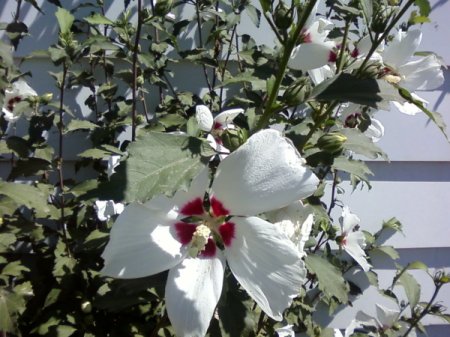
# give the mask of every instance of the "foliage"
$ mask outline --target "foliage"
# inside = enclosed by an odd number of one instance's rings
[[[205,105],[215,113],[234,107],[244,108],[245,113],[234,118],[235,128],[210,134],[232,150],[238,148],[252,133],[279,124],[323,184],[306,202],[315,218],[311,236],[306,245],[307,280],[292,305],[285,313],[282,325],[268,318],[228,272],[209,336],[270,336],[285,323],[294,324],[296,332],[305,332],[310,336],[327,336],[331,332],[318,324],[313,313],[324,305],[330,313],[349,304],[363,291],[346,276],[359,265],[345,256],[331,211],[339,204],[341,178],[349,176],[353,187],[370,184],[371,171],[363,159],[388,158],[368,133],[377,109],[388,109],[391,101],[411,103],[418,107],[445,133],[446,126],[437,112],[431,112],[407,89],[392,81],[397,74],[386,73],[384,66],[372,58],[381,44],[391,41],[396,28],[427,22],[430,9],[428,1],[339,1],[328,8],[327,17],[340,23],[328,35],[336,41],[330,77],[318,83],[313,81],[308,70],[294,69],[288,66],[292,52],[306,37],[307,21],[316,1],[275,2],[266,0],[252,2],[159,0],[148,5],[141,0],[113,2],[122,9],[119,15],[109,17],[105,1],[82,1],[72,6],[56,0],[45,0],[46,12],[35,0],[26,0],[37,12],[36,17],[58,22],[59,32],[48,50],[34,50],[19,67],[14,61],[12,47],[17,49],[33,28],[20,21],[21,0],[16,0],[17,12],[10,23],[1,23],[6,37],[0,43],[0,105],[7,107],[6,95],[15,81],[28,77],[19,68],[42,57],[49,62],[46,70],[55,83],[53,92],[30,96],[14,105],[14,113],[28,128],[22,135],[4,111],[0,119],[2,164],[8,164],[10,170],[0,183],[0,332],[9,336],[172,336],[173,332],[165,309],[164,289],[167,273],[131,280],[110,279],[99,274],[103,264],[101,256],[117,214],[110,214],[105,222],[99,219],[97,201],[145,202],[160,194],[171,196],[179,190],[185,190],[203,167],[215,169],[223,154],[205,139],[206,133],[195,118],[196,106]],[[421,302],[421,287],[409,270],[428,268],[417,262],[398,269],[390,288],[378,290],[411,312],[397,317],[408,328],[403,337],[417,327],[424,316],[435,315],[449,322],[449,316],[435,300],[439,289],[450,281],[445,273],[431,274],[436,290],[428,303]],[[399,256],[393,247],[380,245],[377,240],[388,231],[401,230],[399,222],[392,218],[375,234],[366,233],[365,251],[369,256],[380,253],[395,261]],[[188,63],[203,83],[203,90],[186,91],[173,85],[180,64]],[[253,37],[242,29],[247,18],[258,28],[268,23],[277,42],[275,46],[257,45]],[[89,148],[78,148],[74,165],[67,154],[66,141],[71,138],[90,140]],[[74,116],[72,94],[81,89],[88,93],[82,108],[84,118]],[[371,37],[371,48],[357,58],[354,51],[363,37]],[[407,304],[402,303],[393,290],[400,285],[406,293]],[[326,184],[332,188],[332,199],[328,205],[322,196]],[[378,277],[372,270],[364,273],[371,284],[378,287]],[[401,23],[402,14],[414,7],[408,23]],[[339,113],[353,103],[358,109],[347,115]],[[358,335],[376,332],[365,326]],[[121,162],[118,166],[107,162],[115,157]]]

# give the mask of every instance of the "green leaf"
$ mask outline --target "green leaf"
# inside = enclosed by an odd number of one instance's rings
[[[372,21],[373,11],[373,4],[372,0],[359,0],[360,5],[362,9],[366,22],[367,26],[369,26],[371,21]]]
[[[248,4],[245,8],[246,12],[252,21],[255,26],[259,28],[260,27],[261,17],[261,13],[259,9],[258,9],[254,6],[250,4]]]
[[[16,277],[21,276],[23,272],[30,271],[29,268],[26,267],[22,265],[20,260],[12,262],[11,262],[5,266],[2,270],[2,275],[7,275]]]
[[[374,249],[372,250],[375,252],[379,251],[387,255],[392,259],[395,260],[399,259],[399,254],[395,248],[391,246],[382,246]]]
[[[322,257],[315,255],[308,255],[305,259],[306,266],[309,271],[317,276],[318,281],[319,285],[319,289],[323,291],[327,296],[333,296],[337,298],[341,303],[347,302],[348,298],[348,289],[342,274],[339,269]]]
[[[37,216],[44,216],[50,212],[47,202],[47,196],[41,191],[33,186],[23,184],[0,181],[0,195],[5,195],[15,201],[18,207],[23,205],[31,209],[35,209]]]
[[[375,159],[381,156],[382,158],[387,159],[386,154],[378,146],[374,144],[370,138],[357,129],[347,128],[343,128],[340,132],[348,138],[343,144],[344,148],[371,159]]]
[[[11,136],[6,139],[6,144],[9,149],[15,152],[18,156],[23,158],[28,157],[30,150],[28,144],[26,140],[20,137],[16,136]]]
[[[271,9],[271,1],[269,0],[259,0],[261,7],[265,13],[270,11]]]
[[[177,135],[153,132],[149,132],[140,136],[136,142],[130,144],[128,148],[129,158],[121,163],[109,182],[100,187],[100,193],[103,199],[110,199],[132,201],[145,201],[157,194],[171,195],[179,189],[185,189],[189,186],[190,182],[205,166],[204,161],[214,153],[210,146],[203,140],[185,135]]]
[[[16,242],[16,237],[14,234],[10,233],[0,233],[0,253],[4,253],[8,251],[11,245],[15,242]]]
[[[12,169],[10,174],[7,180],[14,180],[17,178],[22,176],[27,177],[44,173],[47,170],[51,169],[50,163],[46,160],[38,158],[32,158],[20,159],[16,161],[15,165]]]
[[[16,328],[16,315],[19,309],[22,304],[15,294],[6,290],[7,289],[0,289],[0,331],[7,332],[14,332]]]
[[[336,157],[333,163],[333,167],[337,170],[343,171],[356,176],[362,180],[368,182],[368,175],[373,175],[373,173],[364,161],[351,159],[346,157]]]
[[[411,275],[407,272],[403,272],[398,279],[398,283],[403,286],[410,305],[411,313],[413,313],[416,306],[419,301],[420,297],[421,288],[419,284],[412,275]]]
[[[114,22],[102,15],[98,13],[95,13],[90,16],[84,18],[84,20],[88,22],[89,24],[94,25],[102,24],[105,25],[114,25]]]
[[[58,8],[55,14],[55,15],[57,19],[58,23],[61,33],[66,33],[70,32],[70,30],[74,21],[74,17],[70,12],[63,8],[59,7]]]
[[[86,120],[72,119],[67,126],[65,131],[66,133],[79,130],[92,130],[98,127],[98,125]]]
[[[431,7],[429,1],[427,0],[415,0],[414,2],[417,7],[419,8],[420,14],[422,16],[428,17],[431,11]]]
[[[415,105],[423,111],[436,125],[441,131],[449,142],[450,142],[450,140],[446,132],[446,125],[443,119],[442,115],[437,112],[433,112],[428,110],[423,104],[421,101],[416,99],[412,97],[411,93],[407,90],[403,88],[399,88],[399,94],[409,102]]]
[[[388,101],[402,101],[401,97],[395,88],[384,80],[378,80],[369,78],[365,79],[362,79],[350,74],[344,73],[324,81],[314,88],[310,97],[311,99],[315,99],[318,101],[329,102],[333,101],[344,102],[351,102],[365,106],[369,106],[377,109],[384,108],[388,108]]]

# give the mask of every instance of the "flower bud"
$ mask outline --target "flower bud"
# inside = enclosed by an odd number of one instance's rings
[[[281,30],[285,30],[289,28],[292,23],[292,11],[287,7],[286,6],[283,1],[280,1],[278,5],[276,6],[273,18],[274,18],[274,22],[277,28]]]
[[[135,123],[136,121],[136,125],[141,125],[145,123],[146,121],[145,117],[141,115],[137,115],[139,116],[136,116]]]
[[[42,104],[46,104],[50,103],[53,98],[53,94],[51,93],[46,93],[41,96],[40,97],[40,103]]]
[[[221,138],[224,146],[231,151],[235,150],[243,144],[247,140],[248,136],[247,131],[244,129],[226,129],[223,133]]]
[[[319,138],[317,142],[317,146],[322,150],[325,152],[331,153],[332,154],[336,154],[340,153],[343,149],[343,144],[346,142],[347,138],[346,136],[340,133],[336,132],[331,132],[329,133],[324,135]]]
[[[92,312],[92,303],[89,301],[84,301],[81,305],[81,309],[83,313],[88,314]]]
[[[155,5],[155,14],[161,17],[163,17],[167,14],[169,13],[172,8],[173,4],[173,0],[157,0],[156,4]]]
[[[311,86],[309,82],[306,78],[300,78],[288,87],[283,96],[283,100],[290,106],[295,106],[300,104],[306,101],[309,96],[311,92]]]

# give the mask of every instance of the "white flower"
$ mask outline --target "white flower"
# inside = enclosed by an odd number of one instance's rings
[[[144,204],[130,203],[112,226],[109,242],[102,256],[105,262],[102,274],[118,278],[137,278],[155,274],[169,269],[166,291],[166,306],[169,318],[178,336],[204,336],[221,294],[226,262],[235,277],[268,316],[281,321],[283,310],[290,305],[305,277],[296,247],[276,226],[254,215],[277,209],[308,196],[314,192],[319,182],[316,176],[304,165],[304,161],[289,141],[273,130],[263,130],[250,137],[247,142],[223,160],[218,166],[211,188],[206,168],[194,181],[187,192],[178,192],[171,200],[161,195]],[[205,191],[208,191],[208,200],[204,203]]]
[[[432,90],[442,85],[444,81],[442,66],[435,55],[430,55],[411,60],[420,43],[422,38],[422,34],[420,30],[411,30],[406,32],[399,30],[394,39],[385,49],[382,56],[385,67],[384,71],[385,75],[384,77],[388,82],[395,83],[411,92],[418,90]],[[406,103],[392,102],[401,112],[412,115],[421,111],[414,105],[407,102]],[[415,98],[421,100],[416,94]]]
[[[115,169],[120,163],[121,156],[119,155],[112,155],[108,158],[107,167],[107,173],[108,177],[115,173]]]
[[[122,213],[124,209],[124,205],[121,203],[114,203],[114,201],[110,200],[97,200],[94,206],[97,212],[97,216],[99,220],[104,221],[106,221],[110,219],[112,215],[120,214]]]
[[[380,121],[374,118],[371,118],[371,123],[364,133],[366,136],[370,137],[373,143],[375,143],[379,141],[384,135],[384,127]]]
[[[372,266],[367,262],[366,258],[366,254],[363,249],[365,248],[366,244],[364,234],[360,231],[355,228],[360,222],[359,217],[354,214],[350,212],[349,208],[346,205],[343,209],[341,219],[340,217],[341,231],[339,238],[339,245],[361,266],[364,271],[368,271]]]
[[[320,0],[319,2],[318,0],[314,8],[311,12],[305,25],[305,29],[302,33],[302,43],[293,49],[288,65],[289,67],[293,69],[305,71],[321,67],[325,65],[330,61],[335,61],[336,54],[332,51],[335,47],[335,42],[326,39],[333,26],[333,22],[321,18],[315,21],[315,18]]]
[[[37,96],[37,94],[24,80],[20,79],[13,83],[11,89],[6,89],[5,92],[4,105],[2,109],[3,114],[6,121],[13,123],[17,121],[20,116],[20,114],[16,112],[16,106],[19,102],[24,101],[27,97]]]
[[[339,329],[334,329],[334,337],[347,337],[351,336],[354,332],[355,329],[360,327],[361,325],[356,319],[352,320],[345,330],[344,335],[342,333]]]
[[[281,328],[276,329],[276,331],[279,337],[295,337],[295,333],[293,329],[293,325],[287,325]]]
[[[269,212],[267,215],[269,221],[280,227],[282,231],[286,234],[297,247],[300,257],[306,256],[304,249],[304,247],[310,236],[311,229],[314,222],[314,215],[305,207],[301,201],[297,201],[277,211]]]
[[[232,129],[236,126],[232,123],[234,119],[238,115],[244,112],[244,110],[240,108],[231,109],[224,111],[220,113],[214,118],[210,110],[207,106],[203,105],[197,105],[195,117],[201,130],[209,133],[207,139],[212,148],[216,150],[219,154],[222,160],[230,151],[222,145],[221,136],[224,130],[228,129]]]
[[[357,316],[357,320],[360,325],[374,326],[378,330],[379,334],[369,333],[369,336],[384,336],[386,335],[385,331],[392,329],[396,331],[396,335],[403,336],[407,329],[408,329],[408,325],[404,322],[399,322],[400,314],[400,310],[396,309],[390,309],[383,306],[379,304],[376,304],[376,318],[372,317],[363,312],[358,312]],[[413,329],[409,332],[408,336],[415,337],[417,332]]]

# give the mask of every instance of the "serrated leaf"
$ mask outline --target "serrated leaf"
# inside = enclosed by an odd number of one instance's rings
[[[368,180],[367,175],[373,175],[373,172],[369,168],[366,163],[360,160],[354,160],[349,158],[343,157],[336,157],[333,163],[333,167],[337,170],[343,171],[351,174],[355,175],[364,180]]]
[[[46,160],[38,158],[27,158],[25,159],[21,159],[17,161],[12,169],[10,174],[7,180],[14,180],[17,178],[22,176],[27,177],[39,174],[41,174],[45,171],[51,169],[50,163]]]
[[[47,202],[47,196],[38,189],[33,186],[23,184],[0,181],[0,195],[5,195],[15,201],[18,207],[23,205],[31,209],[35,209],[37,216],[44,216],[50,212]]]
[[[327,296],[332,296],[336,297],[339,301],[343,303],[347,302],[348,298],[348,291],[347,286],[340,270],[325,259],[319,256],[315,255],[308,255],[305,259],[306,265],[309,271],[317,276],[318,281],[319,285],[319,289],[323,291]]]
[[[185,135],[178,135],[153,132],[149,132],[140,136],[136,142],[130,144],[128,150],[129,158],[121,163],[109,182],[99,187],[101,199],[109,199],[131,201],[145,201],[157,194],[173,195],[178,189],[186,189],[191,181],[205,166],[205,156],[210,156],[214,154],[210,146],[203,140]]]
[[[5,289],[0,289],[0,331],[7,332],[15,332],[16,326],[15,317],[20,307],[20,303],[17,303],[17,296],[10,292]]]
[[[399,88],[399,94],[409,102],[413,104],[423,111],[435,124],[441,131],[449,142],[450,142],[450,140],[446,132],[446,125],[443,119],[442,115],[437,112],[433,112],[427,109],[420,100],[418,100],[412,97],[411,93],[407,90],[403,88]]]
[[[362,79],[350,74],[344,73],[324,81],[314,88],[310,97],[312,99],[323,102],[330,102],[334,101],[343,102],[351,102],[365,106],[369,106],[377,109],[384,108],[388,108],[389,101],[404,101],[397,91],[394,87],[383,80],[369,79],[371,78]]]
[[[406,272],[403,272],[398,279],[398,282],[404,289],[410,305],[411,313],[413,313],[416,306],[419,301],[420,297],[421,288],[419,284],[415,279],[413,276]]]
[[[65,132],[71,132],[79,130],[92,130],[98,127],[98,125],[86,120],[72,119],[67,126]]]
[[[20,260],[18,261],[14,261],[7,264],[2,270],[2,274],[16,277],[21,276],[23,272],[30,271],[27,267],[22,265]]]
[[[246,12],[255,26],[259,28],[260,27],[261,17],[261,13],[259,9],[258,9],[254,6],[250,4],[248,4],[245,8]]]
[[[10,246],[17,240],[15,235],[11,233],[0,233],[0,253],[4,253],[8,251]]]
[[[378,146],[373,143],[371,139],[357,129],[347,128],[341,129],[341,133],[347,137],[347,139],[343,145],[344,148],[371,159],[375,159],[380,156],[385,159],[387,159],[386,154]]]
[[[114,25],[114,22],[107,18],[105,16],[98,13],[95,13],[90,16],[84,18],[84,20],[88,22],[89,24],[94,25],[102,24],[105,25]]]
[[[70,32],[70,30],[74,21],[74,16],[67,10],[63,8],[59,7],[55,13],[61,33],[66,33]]]
[[[392,259],[395,260],[399,259],[399,254],[395,249],[394,247],[390,246],[382,246],[374,249],[374,251],[379,251],[387,255]]]

